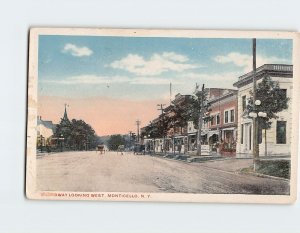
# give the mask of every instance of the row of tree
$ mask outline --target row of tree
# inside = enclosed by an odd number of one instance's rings
[[[132,150],[136,142],[137,138],[136,134],[135,134],[131,132],[129,135],[120,135],[122,134],[111,135],[107,141],[107,145],[109,150],[117,150],[120,145],[122,145],[126,148]]]

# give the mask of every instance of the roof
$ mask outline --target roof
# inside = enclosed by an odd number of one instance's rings
[[[42,125],[47,128],[52,130],[54,132],[56,128],[56,127],[55,123],[54,125],[52,121],[42,120],[41,117],[38,117],[37,121],[37,125]]]
[[[208,102],[212,104],[221,100],[223,100],[232,96],[237,96],[238,90],[228,89],[228,92],[225,92],[223,95],[215,97],[215,98],[209,100]]]
[[[256,80],[258,80],[268,75],[275,77],[293,78],[293,65],[281,64],[264,64],[256,69]],[[239,80],[232,85],[239,88],[248,84],[252,82],[253,80],[253,71],[251,71],[237,78]]]

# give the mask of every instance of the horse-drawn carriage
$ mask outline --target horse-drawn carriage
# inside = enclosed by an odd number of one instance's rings
[[[123,155],[123,153],[125,150],[125,145],[119,145],[117,151],[117,155],[119,151],[120,153],[121,151],[121,155]]]
[[[105,154],[105,145],[98,145],[96,149],[96,154],[99,150],[100,154]]]
[[[134,145],[134,154],[140,154],[144,155],[145,153],[145,145],[141,144],[138,144],[138,143]]]

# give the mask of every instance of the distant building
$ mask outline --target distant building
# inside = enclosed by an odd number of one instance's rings
[[[293,79],[293,65],[270,64],[266,64],[258,68],[257,67],[256,78],[258,84],[264,77],[269,76],[274,81],[278,81],[280,88],[284,90],[290,99],[289,108],[277,114],[279,118],[272,120],[271,128],[267,130],[267,151],[268,155],[290,155],[291,151],[291,142],[292,114],[291,105],[292,101]],[[234,86],[238,88],[238,118],[237,151],[240,156],[247,155],[251,155],[253,152],[253,129],[252,120],[246,113],[247,102],[250,96],[250,91],[253,90],[253,72],[248,73],[239,77]],[[259,131],[259,149],[260,155],[265,155],[265,139],[264,131]]]
[[[42,118],[43,117],[39,116],[37,118],[37,142],[38,146],[46,146],[47,142],[50,143],[51,139],[53,136],[55,132],[56,126],[52,121],[46,120],[42,120]]]

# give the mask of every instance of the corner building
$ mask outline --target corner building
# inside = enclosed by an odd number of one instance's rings
[[[268,156],[289,156],[291,153],[291,140],[292,136],[291,132],[292,126],[292,106],[293,76],[293,65],[275,64],[266,64],[256,69],[256,79],[257,85],[265,77],[269,77],[274,81],[278,81],[280,88],[285,92],[287,97],[289,98],[288,109],[281,112],[277,113],[278,119],[272,119],[271,128],[267,130],[266,141],[265,140],[265,133],[263,129],[258,132],[259,138],[259,155],[261,156],[265,155],[266,150]],[[251,72],[239,77],[237,82],[233,85],[238,88],[238,114],[237,145],[236,147],[237,157],[251,157],[253,152],[253,129],[252,118],[249,118],[246,112],[246,108],[250,95],[250,91],[253,90],[253,73]]]

